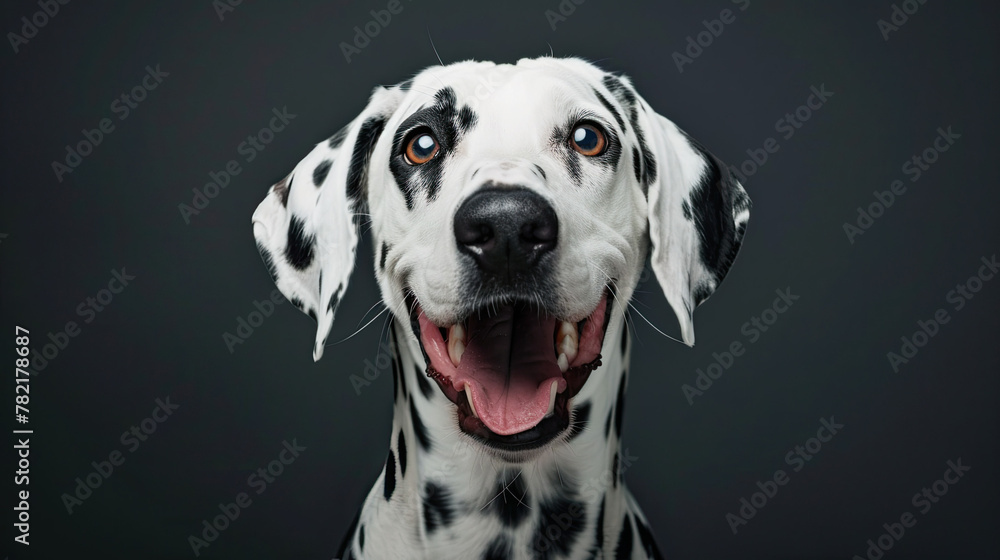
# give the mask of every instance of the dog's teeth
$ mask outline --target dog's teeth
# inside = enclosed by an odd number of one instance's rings
[[[556,397],[558,390],[558,381],[553,381],[550,386],[550,400],[546,416],[548,416],[554,413],[554,406]]]
[[[478,414],[475,408],[474,402],[472,397],[472,393],[470,389],[468,384],[466,384],[464,389],[463,389],[466,394],[467,399],[469,403],[470,408],[474,417],[479,418]]]
[[[465,350],[465,332],[461,324],[454,324],[449,329],[447,347],[450,359],[455,367],[458,367]]]
[[[579,336],[576,324],[564,321],[560,323],[557,338],[557,346],[556,353],[565,355],[567,362],[572,362],[576,357],[578,353],[578,348]]]
[[[560,353],[557,360],[557,363],[561,372],[564,373],[568,370],[569,365],[569,361],[565,353]]]

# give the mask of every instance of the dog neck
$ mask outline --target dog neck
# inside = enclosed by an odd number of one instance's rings
[[[606,525],[614,542],[618,530],[614,521],[633,506],[621,479],[621,472],[634,458],[621,454],[620,445],[629,345],[627,330],[620,315],[609,324],[604,341],[601,366],[592,372],[583,389],[572,400],[571,424],[557,440],[525,461],[509,462],[459,430],[453,404],[426,374],[426,363],[414,336],[398,320],[394,320],[391,345],[393,355],[394,415],[389,454],[381,476],[370,492],[359,520],[369,531],[387,531],[400,550],[383,550],[387,554],[428,551],[447,544],[450,550],[481,550],[475,546],[510,547],[511,557],[534,556],[550,547],[560,551],[582,551],[595,546],[601,548]]]

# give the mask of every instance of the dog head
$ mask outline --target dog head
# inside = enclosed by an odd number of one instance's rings
[[[749,215],[750,199],[724,165],[670,121],[652,110],[626,78],[609,74],[582,60],[543,57],[506,65],[470,61],[430,68],[398,86],[376,88],[367,106],[352,123],[319,145],[270,191],[253,216],[254,234],[264,260],[283,295],[318,322],[312,357],[321,358],[334,316],[353,269],[360,216],[370,215],[377,278],[385,304],[412,332],[411,347],[418,348],[430,374],[455,407],[460,428],[468,435],[499,444],[547,441],[567,427],[570,403],[598,364],[614,306],[630,298],[651,245],[651,265],[678,320],[684,343],[694,344],[693,310],[719,286],[737,254]]]

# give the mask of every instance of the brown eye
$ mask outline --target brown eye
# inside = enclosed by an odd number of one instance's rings
[[[408,163],[415,165],[419,165],[428,162],[436,155],[439,150],[439,145],[437,141],[429,130],[422,130],[412,135],[405,145],[405,157]]]
[[[581,154],[590,157],[600,155],[604,150],[607,144],[606,138],[604,132],[599,128],[592,124],[580,124],[575,127],[571,136],[570,141],[572,147]]]

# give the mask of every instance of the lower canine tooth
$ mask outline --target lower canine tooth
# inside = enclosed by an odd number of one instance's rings
[[[564,373],[568,370],[568,361],[567,357],[565,353],[561,353],[557,359],[557,363],[561,372]]]
[[[476,411],[472,396],[472,393],[467,384],[464,390],[466,394],[467,399],[469,403],[470,408],[474,417],[479,418],[477,411]]]

